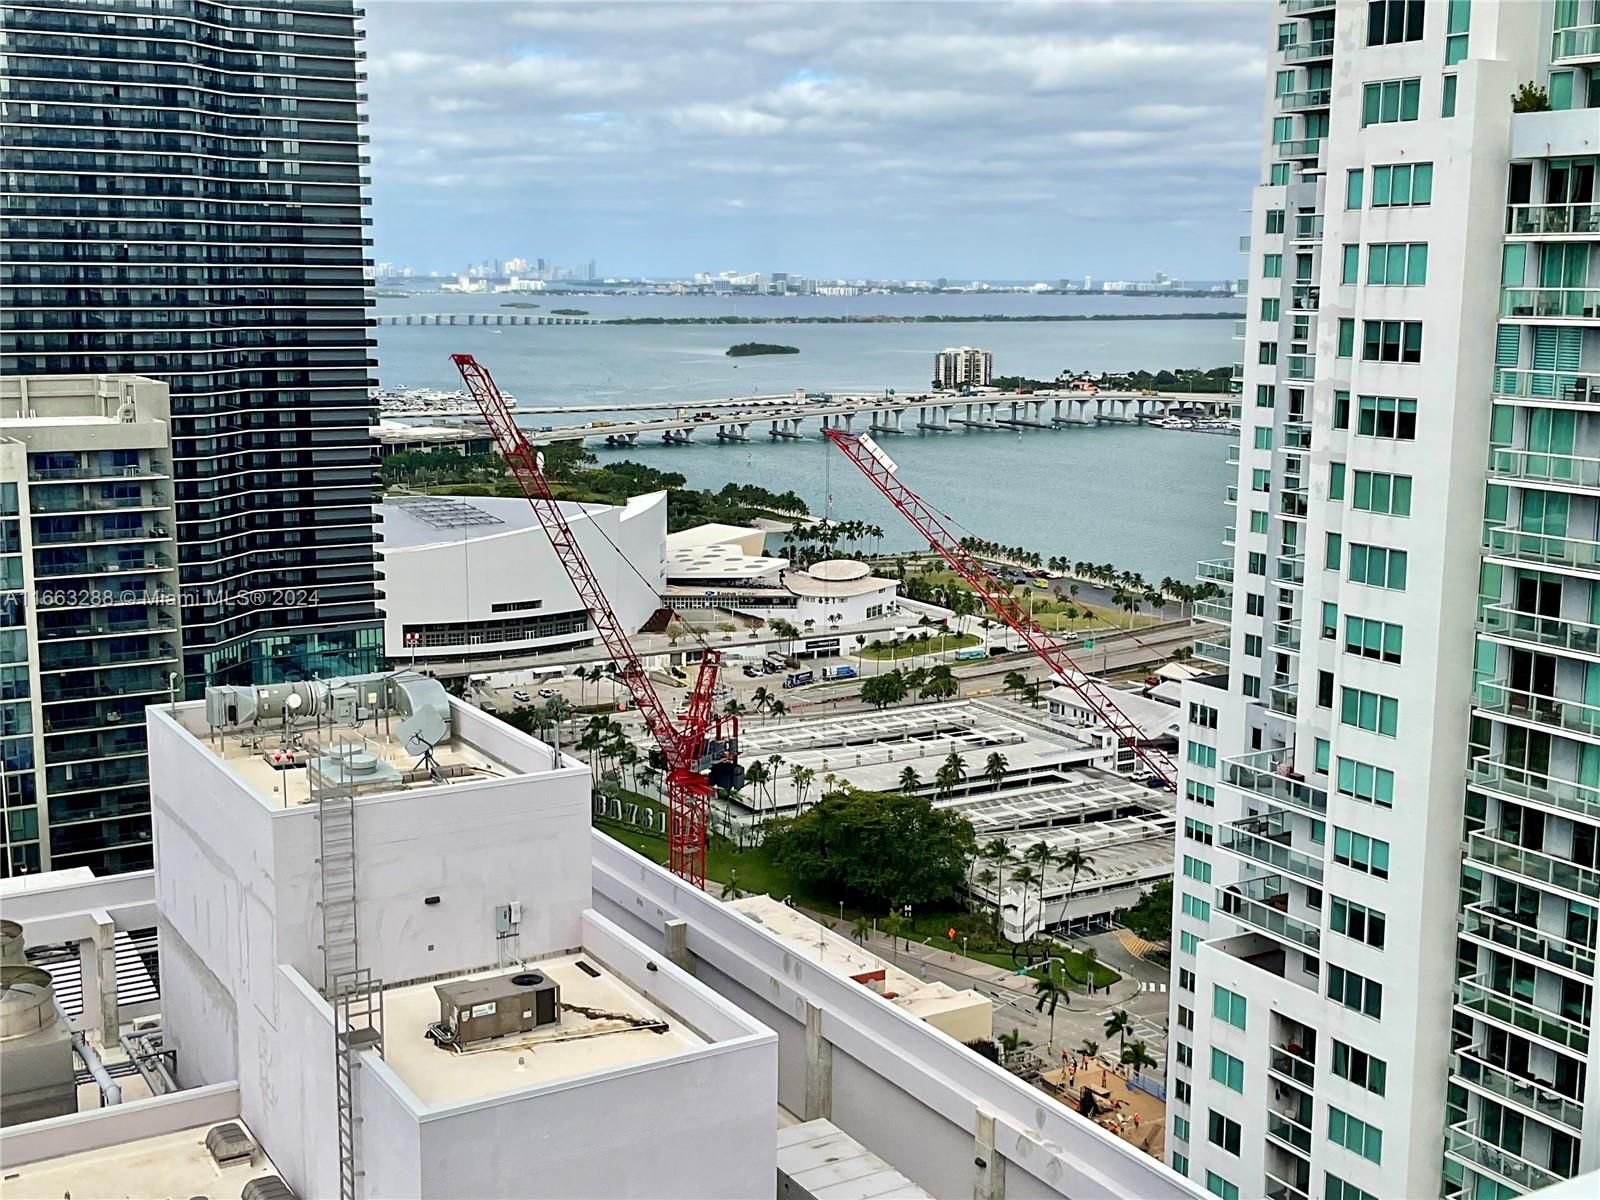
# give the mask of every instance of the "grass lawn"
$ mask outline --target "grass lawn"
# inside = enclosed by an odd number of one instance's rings
[[[791,895],[797,903],[825,911],[831,906],[826,898],[815,896],[809,889],[772,861],[769,855],[760,847],[740,851],[724,839],[714,837],[708,842],[706,867],[708,890],[717,896],[725,885],[737,881],[738,891],[748,894],[767,894],[779,898]],[[667,842],[663,836],[606,817],[593,817],[593,826],[659,865],[667,866],[669,857]]]
[[[1119,608],[1104,604],[1094,605],[1059,597],[1052,591],[1028,585],[1015,585],[1009,591],[1026,610],[1032,596],[1032,617],[1041,628],[1058,632],[1110,626],[1120,629],[1129,628],[1128,614]],[[942,569],[926,574],[916,573],[917,577],[927,580],[932,586],[971,590],[966,583],[952,572]],[[1132,628],[1156,624],[1156,618],[1142,612],[1133,617]],[[1076,609],[1080,615],[1070,620],[1064,615],[1068,606]]]
[[[861,657],[874,660],[894,660],[947,651],[952,651],[979,645],[981,640],[977,635],[967,634],[933,635],[925,642],[919,638],[907,641],[897,647],[884,643],[880,645],[868,644],[857,651]]]

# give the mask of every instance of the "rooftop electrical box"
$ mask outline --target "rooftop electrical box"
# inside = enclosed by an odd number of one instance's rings
[[[531,1032],[538,1028],[559,1023],[559,985],[537,969],[496,977],[439,984],[434,988],[441,1005],[436,1041],[459,1050],[499,1037]]]

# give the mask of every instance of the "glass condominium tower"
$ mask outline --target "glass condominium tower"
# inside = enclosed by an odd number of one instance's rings
[[[1201,612],[1224,627],[1200,646],[1219,674],[1187,686],[1176,856],[1168,1147],[1171,1164],[1219,1196],[1311,1200],[1438,1196],[1502,1200],[1600,1166],[1600,1031],[1595,1025],[1597,908],[1600,904],[1600,204],[1600,6],[1593,0],[1280,0],[1271,5],[1266,133],[1252,205],[1239,403],[1241,441],[1229,556],[1200,568],[1227,596]]]
[[[368,311],[369,273],[359,11],[347,0],[258,0],[230,5],[191,0],[3,0],[0,19],[0,370],[8,376],[123,374],[158,378],[170,387],[172,500],[178,555],[184,685],[191,696],[208,683],[268,682],[375,670],[381,650],[374,504],[379,483],[370,390],[375,363]],[[118,807],[138,809],[143,786],[142,737],[117,729],[117,755],[103,757]],[[148,833],[141,846],[124,819],[116,844],[88,848],[69,863],[109,871],[150,865]]]

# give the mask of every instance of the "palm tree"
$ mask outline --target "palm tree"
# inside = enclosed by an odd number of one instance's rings
[[[1029,703],[1031,707],[1037,708],[1041,695],[1041,684],[1036,681],[1027,683],[1023,690],[1023,696]]]
[[[1124,1010],[1119,1009],[1112,1012],[1105,1022],[1104,1032],[1107,1038],[1117,1037],[1119,1041],[1119,1046],[1125,1046],[1127,1037],[1133,1028],[1133,1023],[1129,1014]]]
[[[1058,1003],[1065,999],[1070,1007],[1067,990],[1056,978],[1054,971],[1050,971],[1034,979],[1034,989],[1036,997],[1036,1011],[1047,1011],[1050,1019],[1047,1047],[1053,1043],[1053,1031],[1054,1019]]]
[[[1039,913],[1042,926],[1044,913],[1043,900],[1043,888],[1046,881],[1046,870],[1054,861],[1053,851],[1047,843],[1040,841],[1029,847],[1023,854],[1024,861],[1036,869],[1036,883],[1039,895]]]
[[[1009,844],[1002,838],[994,838],[984,845],[979,852],[981,857],[995,864],[998,869],[997,888],[995,893],[994,918],[996,932],[998,932],[1001,914],[1000,897],[1004,889],[1005,870],[1011,856]]]
[[[731,869],[729,873],[729,880],[721,887],[720,898],[724,900],[730,900],[742,898],[744,894],[737,881],[737,869]]]
[[[908,793],[915,791],[921,784],[920,777],[913,766],[908,765],[900,772],[899,781],[901,791]]]
[[[1120,1060],[1124,1066],[1128,1066],[1130,1075],[1138,1073],[1147,1067],[1154,1067],[1158,1062],[1149,1054],[1146,1044],[1143,1040],[1136,1040],[1122,1049]]]
[[[871,921],[867,916],[861,915],[854,919],[851,929],[851,937],[859,944],[864,946],[865,937],[872,931]]]
[[[1012,873],[1012,882],[1020,886],[1022,894],[1021,927],[1024,933],[1024,940],[1029,940],[1027,936],[1027,914],[1028,888],[1037,881],[1038,877],[1032,867],[1025,864],[1016,868]]]
[[[766,686],[762,686],[757,688],[753,694],[752,701],[757,712],[763,712],[775,697]]]
[[[991,869],[986,867],[976,873],[972,882],[985,893],[989,892],[997,881],[996,873]]]
[[[1003,688],[1008,692],[1019,692],[1026,686],[1027,680],[1020,672],[1012,671],[1006,674],[1002,682]]]
[[[759,799],[764,787],[771,779],[771,773],[762,762],[758,761],[750,765],[745,771],[745,781],[755,788],[759,806]]]
[[[802,766],[794,768],[791,772],[791,782],[796,794],[796,810],[797,814],[802,811],[806,792],[816,776],[814,769]]]
[[[1031,1041],[1022,1038],[1018,1029],[1014,1028],[1010,1033],[1001,1033],[997,1039],[1005,1055],[1009,1056],[1017,1054],[1023,1049],[1032,1045]]]
[[[1096,1040],[1085,1038],[1081,1044],[1080,1048],[1083,1054],[1088,1058],[1093,1058],[1098,1054],[1099,1044]]]
[[[769,720],[774,720],[780,718],[786,714],[787,710],[787,705],[782,699],[773,699],[769,704],[767,710],[767,716]]]
[[[1008,760],[1004,754],[997,751],[989,754],[985,762],[983,774],[997,789],[1005,777],[1008,766]]]
[[[725,715],[738,716],[747,713],[747,706],[736,699],[730,699],[724,706],[723,711]]]
[[[1079,847],[1074,846],[1056,856],[1056,864],[1060,869],[1070,872],[1070,877],[1067,901],[1070,906],[1080,872],[1086,871],[1092,875],[1096,873],[1093,866],[1094,859],[1090,855],[1085,855]]]
[[[898,949],[897,939],[905,925],[905,918],[897,911],[891,911],[883,920],[883,930],[891,938],[891,956],[897,963]]]

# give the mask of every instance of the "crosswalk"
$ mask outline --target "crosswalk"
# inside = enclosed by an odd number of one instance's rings
[[[1168,991],[1168,985],[1166,982],[1140,981],[1140,992],[1164,993]]]

